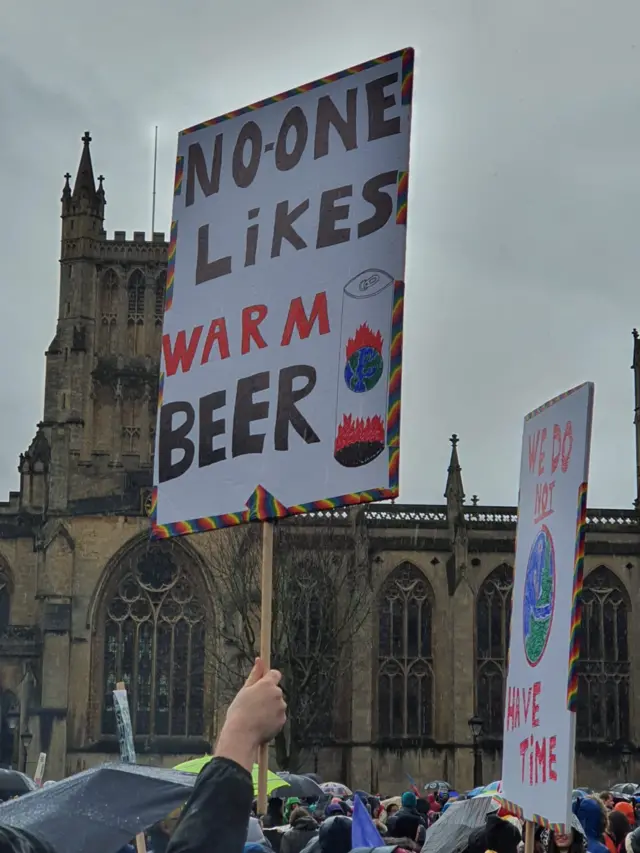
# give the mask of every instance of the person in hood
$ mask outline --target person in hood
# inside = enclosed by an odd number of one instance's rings
[[[631,829],[629,822],[625,814],[620,810],[614,810],[609,811],[607,825],[605,833],[605,844],[611,853],[624,853],[624,842]]]
[[[409,791],[402,794],[401,807],[392,817],[388,819],[387,824],[389,835],[395,838],[408,838],[415,839],[418,833],[419,827],[426,824],[426,817],[424,817],[417,811],[417,798],[415,793]]]
[[[520,831],[510,822],[502,818],[495,812],[487,815],[484,827],[480,827],[472,831],[468,843],[468,853],[485,853],[488,849],[496,853],[517,853],[519,843],[523,839]]]
[[[326,819],[320,827],[318,836],[310,841],[303,850],[303,853],[351,853],[352,820],[344,815],[337,815]]]
[[[603,841],[603,837],[606,825],[606,807],[596,797],[585,797],[574,802],[573,807],[574,812],[584,830],[588,853],[609,853]]]
[[[630,827],[634,828],[636,824],[634,807],[632,803],[628,801],[619,801],[614,807],[613,812],[620,812],[626,817]]]
[[[285,832],[282,838],[280,848],[280,853],[300,853],[304,849],[311,839],[315,838],[318,834],[319,829],[318,825],[314,819],[304,808],[298,807],[293,810],[289,818],[290,829]]]

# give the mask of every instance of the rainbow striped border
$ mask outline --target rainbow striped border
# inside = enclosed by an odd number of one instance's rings
[[[407,225],[408,191],[408,171],[398,171],[397,188],[396,224],[401,225]]]
[[[525,817],[523,809],[515,803],[508,800],[499,794],[496,793],[491,795],[510,813],[524,821],[529,819]],[[539,815],[535,814],[531,817],[530,821],[548,830],[552,830],[556,833],[561,834],[565,833],[565,824],[553,823]]]
[[[157,502],[157,486],[153,490],[150,515],[151,523],[151,534],[154,539],[166,539],[178,536],[224,528],[252,521],[296,515],[397,498],[399,493],[400,426],[401,398],[403,325],[404,282],[397,279],[394,283],[394,297],[392,313],[390,359],[390,374],[388,394],[387,427],[387,442],[389,453],[389,487],[364,492],[348,494],[300,505],[285,507],[259,484],[248,500],[246,508],[237,512],[162,525],[156,524]],[[164,374],[160,376],[158,410],[163,401]]]
[[[525,416],[525,423],[557,403],[563,400],[584,388],[584,387],[590,383],[581,383],[581,384],[553,398],[532,411]]]
[[[584,573],[585,538],[587,514],[587,498],[588,484],[585,482],[580,485],[578,492],[578,502],[573,586],[568,680],[567,701],[568,711],[577,712],[578,688],[578,679],[577,666],[579,661],[580,647],[580,634],[582,610],[581,601]]]
[[[403,339],[404,281],[396,280],[394,284],[394,297],[392,314],[390,358],[390,375],[388,393],[387,431],[387,444],[389,448],[389,487],[397,493],[399,489],[400,432],[402,369]]]
[[[313,90],[399,58],[402,58],[401,102],[404,107],[412,104],[414,60],[415,53],[413,48],[409,47],[365,62],[284,92],[241,108],[194,125],[181,131],[180,136],[191,134],[205,128],[220,124],[223,122],[309,92]]]
[[[172,308],[175,274],[176,251],[178,232],[178,223],[175,219],[171,224],[170,235],[170,239],[168,251],[168,256],[165,299],[164,314]]]
[[[184,156],[176,156],[176,163],[174,181],[174,197],[181,195],[184,172]]]

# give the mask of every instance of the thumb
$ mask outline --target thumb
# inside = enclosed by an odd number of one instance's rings
[[[257,657],[255,661],[254,665],[246,681],[244,686],[247,687],[253,686],[256,683],[264,676],[264,664],[261,658]]]

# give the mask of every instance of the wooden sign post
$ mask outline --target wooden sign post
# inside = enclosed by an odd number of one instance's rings
[[[274,526],[273,522],[262,522],[262,555],[261,578],[261,615],[260,656],[267,671],[271,666],[271,639],[272,617],[273,577],[273,558]],[[268,742],[260,746],[258,761],[259,770],[258,779],[258,814],[265,814],[267,806],[268,750]]]

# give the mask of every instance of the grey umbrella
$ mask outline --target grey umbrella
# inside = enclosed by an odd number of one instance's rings
[[[197,779],[197,775],[140,765],[118,764],[106,764],[69,777],[55,784],[0,805],[0,824],[28,831],[52,845],[60,853],[84,853],[95,850],[101,853],[115,853],[137,834],[165,817],[176,808],[184,803]]]
[[[485,826],[487,814],[498,811],[499,807],[495,800],[491,797],[477,797],[469,800],[454,801],[434,824],[427,831],[422,853],[460,853],[466,848],[470,834],[474,829]]]
[[[283,781],[288,783],[290,787],[286,787],[274,789],[271,793],[272,796],[280,796],[286,798],[292,797],[305,798],[318,798],[323,796],[323,790],[315,781],[307,776],[293,774],[285,772],[276,773]]]
[[[32,779],[25,774],[15,770],[0,768],[0,801],[8,800],[15,796],[20,796],[36,790],[38,786]]]

